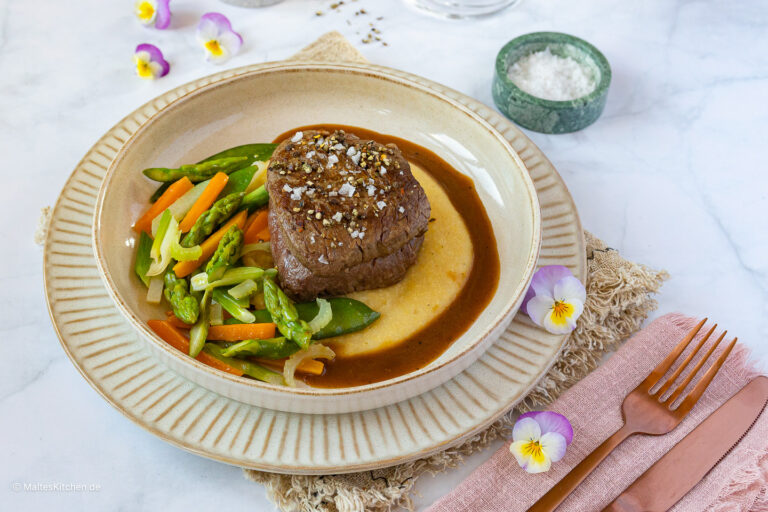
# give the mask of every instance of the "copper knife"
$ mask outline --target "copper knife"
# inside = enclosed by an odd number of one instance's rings
[[[760,415],[768,401],[768,377],[760,376],[751,381],[711,414],[636,480],[602,512],[662,512],[668,510],[686,494],[743,438]]]

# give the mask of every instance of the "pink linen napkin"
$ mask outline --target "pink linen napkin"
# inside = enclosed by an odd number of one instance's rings
[[[698,321],[678,314],[670,314],[658,319],[630,339],[603,365],[560,397],[550,409],[568,417],[574,427],[574,438],[565,457],[547,473],[531,475],[521,469],[505,445],[454,490],[429,508],[429,512],[493,512],[526,510],[572,468],[622,424],[620,406],[626,394],[637,386]],[[748,364],[748,350],[738,344],[699,402],[679,427],[665,436],[633,436],[620,445],[577,489],[559,508],[557,512],[585,512],[601,510],[693,428],[750,380],[759,373]],[[768,409],[766,409],[749,432],[714,469],[671,510],[677,511],[768,511]]]

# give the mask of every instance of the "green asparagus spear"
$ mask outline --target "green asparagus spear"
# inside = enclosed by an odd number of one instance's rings
[[[170,265],[164,275],[164,281],[165,285],[164,292],[165,297],[171,305],[174,315],[187,324],[196,324],[200,311],[199,305],[197,301],[189,292],[188,284],[187,280],[178,278]]]
[[[295,342],[302,348],[307,348],[311,342],[312,332],[306,321],[299,319],[297,310],[294,304],[276,284],[270,278],[264,277],[264,297],[267,308],[271,316],[279,331],[287,338]]]
[[[277,385],[284,385],[285,383],[282,375],[257,364],[240,359],[226,357],[223,354],[224,349],[214,343],[208,343],[203,347],[203,351],[230,366],[239,369],[246,375],[265,382]]]
[[[210,294],[205,293],[201,301],[200,306],[201,312],[197,321],[190,331],[189,355],[192,357],[197,357],[205,344],[207,337],[210,324],[210,311],[211,313]]]
[[[254,339],[241,341],[230,346],[223,351],[223,355],[229,357],[238,357],[251,356],[269,359],[280,359],[288,357],[301,349],[295,342],[282,337],[267,339]]]
[[[162,168],[150,168],[143,171],[144,175],[153,180],[163,182],[173,182],[185,176],[194,183],[200,182],[209,179],[219,172],[223,172],[229,174],[241,168],[242,164],[248,159],[245,157],[231,157],[218,159],[196,164],[189,164],[183,165],[176,169]]]
[[[230,218],[236,211],[240,205],[244,195],[243,193],[233,193],[218,200],[206,211],[200,215],[195,223],[188,233],[184,237],[181,243],[182,247],[192,247],[201,243],[212,233],[217,226]]]
[[[244,238],[242,230],[234,224],[224,235],[219,243],[217,248],[213,255],[206,265],[205,271],[208,275],[209,283],[221,278],[226,270],[237,261],[242,247]]]
[[[240,205],[240,209],[245,209],[246,207],[249,211],[253,211],[264,206],[266,206],[269,200],[269,196],[265,185],[263,185],[244,196]]]
[[[210,156],[197,163],[204,163],[213,160],[234,157],[246,157],[246,160],[241,163],[239,169],[243,169],[252,165],[256,161],[268,161],[278,144],[264,143],[257,144],[249,144],[233,147]],[[150,198],[150,202],[154,203],[170,185],[170,181],[161,185]],[[225,195],[230,193],[225,186]],[[237,191],[241,190],[232,190],[232,192]],[[247,182],[250,183],[250,177]],[[230,174],[230,182],[232,177]]]

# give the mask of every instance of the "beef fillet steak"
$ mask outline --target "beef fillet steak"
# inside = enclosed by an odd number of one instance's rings
[[[400,280],[415,261],[429,222],[430,207],[424,191],[412,174],[408,163],[397,147],[359,138],[343,131],[304,131],[281,143],[270,160],[267,183],[270,198],[269,223],[273,239],[272,252],[279,270],[281,282],[287,293],[302,301],[321,295],[340,295],[352,291],[388,286]]]

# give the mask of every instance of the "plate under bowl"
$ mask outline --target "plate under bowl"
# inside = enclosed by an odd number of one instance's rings
[[[93,226],[93,241],[98,268],[117,307],[170,367],[188,379],[225,396],[254,405],[283,411],[313,413],[339,413],[375,408],[410,398],[444,383],[469,366],[502,333],[518,309],[535,268],[541,237],[539,206],[535,189],[524,164],[505,138],[476,113],[451,98],[411,80],[367,67],[348,64],[280,64],[271,65],[199,88],[169,103],[146,121],[117,152],[100,189]],[[131,270],[135,237],[130,225],[143,211],[154,186],[140,175],[140,169],[196,161],[230,146],[270,140],[277,135],[298,125],[329,123],[359,126],[405,138],[434,151],[458,170],[473,179],[494,228],[501,265],[499,286],[489,305],[467,331],[452,344],[447,351],[423,369],[386,381],[353,388],[325,389],[284,388],[226,374],[202,364],[173,349],[147,328],[146,320],[160,317],[164,308],[144,302],[145,290]]]

